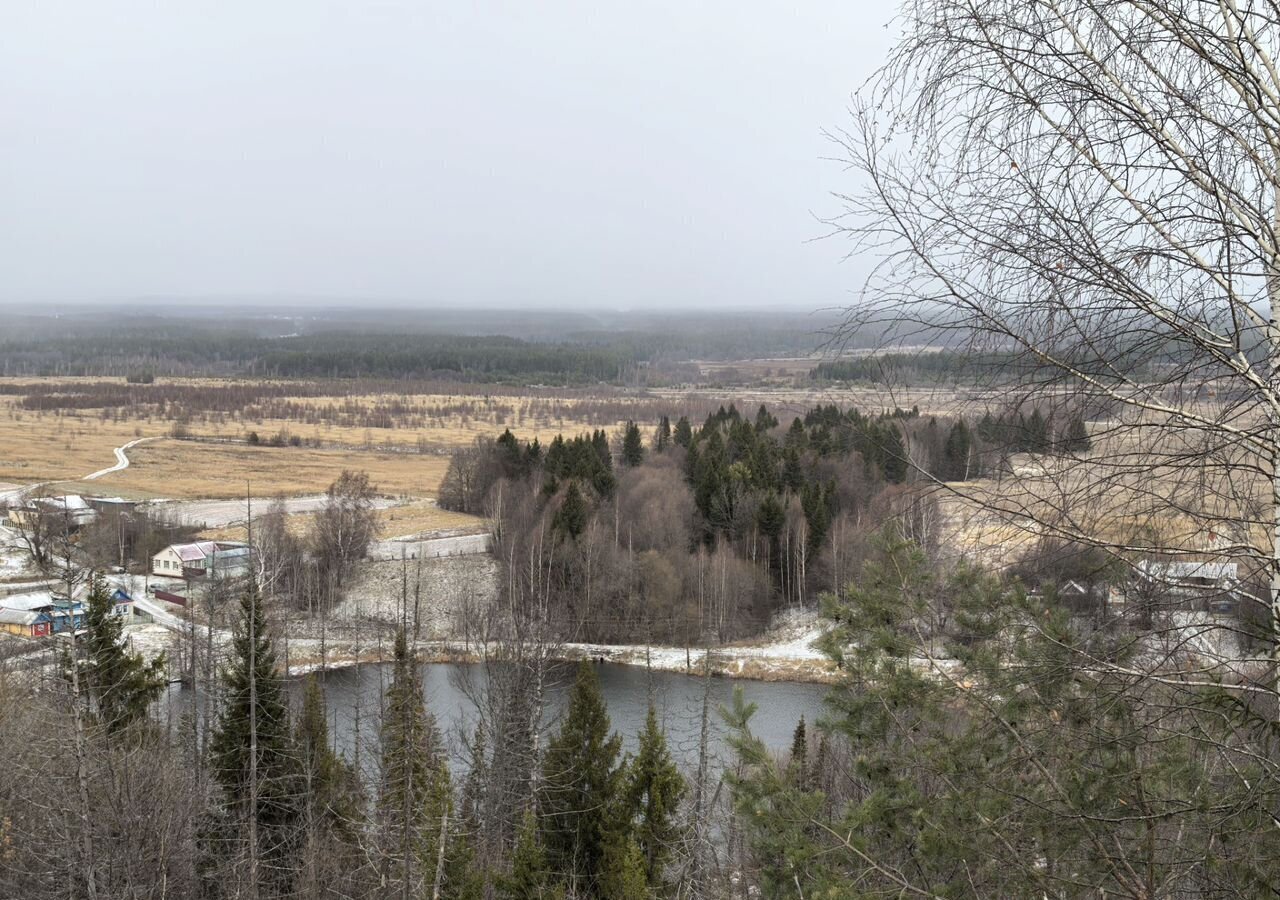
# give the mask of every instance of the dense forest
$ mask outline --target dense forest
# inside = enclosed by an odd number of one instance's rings
[[[497,554],[509,569],[504,590],[548,596],[568,637],[587,640],[720,642],[759,632],[779,608],[813,602],[819,592],[843,585],[863,557],[869,537],[890,517],[900,517],[908,534],[926,546],[939,539],[936,503],[913,487],[931,481],[962,481],[982,477],[1002,465],[1010,452],[1085,453],[1090,448],[1087,428],[1078,415],[1056,423],[1038,408],[985,414],[979,422],[923,416],[915,409],[870,413],[828,405],[816,407],[784,426],[763,405],[750,417],[731,406],[717,410],[696,426],[683,416],[673,422],[665,416],[646,434],[633,422],[615,442],[602,430],[544,444],[517,440],[509,431],[455,452],[441,487],[440,502],[445,508],[491,516],[500,546]]]
[[[698,370],[687,361],[786,356],[811,352],[818,330],[831,325],[828,317],[797,328],[792,317],[766,313],[735,315],[730,322],[712,314],[544,313],[524,311],[294,310],[252,316],[230,309],[218,316],[213,308],[194,306],[164,310],[82,310],[58,316],[15,315],[0,342],[0,375],[130,376],[139,381],[159,375],[248,375],[260,377],[311,378],[453,379],[458,381],[553,385],[659,383],[696,379]]]

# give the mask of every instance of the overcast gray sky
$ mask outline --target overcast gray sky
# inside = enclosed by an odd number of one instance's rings
[[[806,242],[823,231],[811,214],[835,211],[827,192],[850,186],[819,132],[842,123],[850,94],[877,65],[889,44],[890,5],[863,0],[800,3],[744,2],[328,2],[317,0],[174,2],[7,0],[0,44],[0,301],[9,303],[196,296],[357,298],[428,305],[660,307],[785,304],[811,308],[842,303],[862,268],[839,260],[846,247],[835,241]]]

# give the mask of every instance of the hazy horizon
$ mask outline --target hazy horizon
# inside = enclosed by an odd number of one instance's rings
[[[864,265],[842,262],[845,244],[824,240],[817,217],[839,211],[829,192],[851,188],[821,131],[841,126],[851,92],[878,66],[887,45],[889,9],[865,4],[805,6],[660,3],[618,10],[566,3],[529,7],[429,7],[404,1],[357,8],[331,2],[154,6],[126,0],[108,6],[75,1],[23,5],[10,11],[0,73],[0,195],[0,305],[35,311],[97,303],[153,305],[214,300],[239,307],[314,303],[329,307],[659,310],[819,310],[841,305],[860,284]]]

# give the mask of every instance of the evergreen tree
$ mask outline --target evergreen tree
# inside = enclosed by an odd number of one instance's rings
[[[881,447],[881,453],[883,470],[886,480],[895,484],[903,483],[906,479],[909,467],[905,445],[897,427],[891,424],[885,424]]]
[[[963,420],[957,420],[949,431],[944,447],[942,471],[938,474],[944,481],[963,481],[969,476],[972,441],[968,427]]]
[[[560,507],[553,518],[553,528],[576,540],[586,528],[588,513],[585,499],[576,481],[571,481],[566,491]]]
[[[348,763],[331,748],[323,691],[318,677],[313,673],[307,677],[302,708],[296,729],[296,742],[302,766],[302,776],[310,821],[347,839],[354,839],[358,829],[362,799],[359,777]]]
[[[423,896],[434,878],[442,826],[450,807],[450,786],[447,765],[435,721],[425,708],[416,662],[409,654],[404,626],[396,633],[392,681],[385,700],[381,729],[381,781],[377,807],[377,843],[382,880],[385,884],[415,896]]]
[[[622,452],[622,461],[625,466],[634,468],[642,463],[644,455],[644,449],[642,437],[639,428],[634,421],[628,421],[625,428]]]
[[[1077,415],[1071,419],[1064,435],[1061,448],[1066,452],[1075,453],[1081,453],[1089,451],[1092,445],[1088,430],[1083,418]]]
[[[673,439],[675,444],[688,449],[693,442],[692,430],[687,416],[682,415],[678,421],[675,427]]]
[[[796,787],[803,791],[809,789],[809,771],[806,723],[802,714],[793,734],[793,739],[788,766],[790,775]]]
[[[612,471],[613,466],[611,453],[607,434],[602,428],[593,432],[591,440],[591,444],[596,453],[601,464],[607,471]]]
[[[757,507],[756,522],[761,534],[772,542],[776,542],[785,524],[785,510],[776,493],[770,492],[764,496]]]
[[[655,451],[660,453],[665,451],[670,445],[672,441],[672,429],[668,415],[663,415],[660,419],[658,426],[655,433],[654,444]]]
[[[649,707],[645,726],[640,735],[638,752],[633,762],[627,768],[624,791],[624,800],[632,826],[634,841],[641,854],[644,875],[648,885],[656,890],[661,888],[665,864],[679,831],[677,816],[680,802],[685,792],[685,784],[669,752],[664,734],[658,724],[653,703]]]
[[[1026,419],[1023,429],[1023,444],[1022,449],[1029,452],[1038,453],[1046,451],[1049,447],[1049,433],[1048,426],[1039,408],[1034,408],[1030,417]]]
[[[755,421],[755,431],[762,433],[767,432],[778,426],[778,420],[768,412],[766,406],[762,403],[758,409]]]
[[[610,842],[625,838],[627,829],[620,827],[618,798],[622,772],[619,763],[621,739],[610,733],[610,721],[593,664],[582,661],[561,729],[549,744],[544,759],[539,809],[541,818],[543,842],[552,870],[568,877],[573,894],[592,897],[600,896],[601,879]]]
[[[503,900],[564,900],[564,891],[555,882],[539,837],[537,821],[531,810],[526,810],[522,822],[513,854],[510,872],[496,879],[497,896]]]
[[[162,653],[149,663],[125,647],[122,639],[123,619],[114,613],[114,602],[104,581],[95,574],[91,578],[85,622],[84,659],[81,665],[85,688],[98,720],[109,733],[117,734],[145,718],[150,707],[165,688],[165,658]]]
[[[480,827],[480,812],[486,784],[489,776],[489,764],[486,743],[486,734],[482,721],[478,721],[471,742],[471,765],[463,785],[460,801],[460,813],[463,821],[472,832]]]
[[[793,421],[784,439],[785,447],[789,449],[800,450],[805,448],[808,444],[808,436],[806,432],[805,423],[801,418],[796,417]]]
[[[798,450],[794,447],[788,447],[785,451],[783,457],[783,464],[782,483],[787,490],[793,493],[799,493],[805,482],[805,477]]]
[[[606,850],[606,860],[600,881],[601,887],[599,895],[604,900],[648,900],[650,894],[644,855],[639,845],[634,839],[626,837],[616,837]]]
[[[246,830],[251,827],[257,832],[260,890],[267,893],[282,892],[291,875],[300,829],[302,788],[296,747],[292,739],[287,702],[276,657],[256,588],[250,587],[240,599],[240,615],[233,632],[231,660],[222,677],[223,704],[211,740],[210,761],[212,772],[222,791],[229,824]]]

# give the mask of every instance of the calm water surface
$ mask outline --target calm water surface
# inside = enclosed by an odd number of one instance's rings
[[[634,752],[651,697],[677,763],[687,771],[696,768],[705,679],[673,672],[647,672],[643,668],[604,663],[596,666],[614,730],[622,737],[624,750]],[[774,750],[788,747],[800,716],[812,724],[822,713],[826,685],[711,678],[711,747],[715,762],[721,767],[729,760],[728,734],[718,711],[720,704],[730,705],[735,687],[742,687],[746,700],[759,706],[752,720],[752,731]],[[380,699],[391,679],[389,664],[371,664],[320,673],[329,712],[330,731],[338,748],[351,759],[358,757],[367,771],[376,758]],[[449,747],[455,773],[465,770],[463,737],[473,730],[478,715],[465,684],[483,685],[484,669],[480,664],[435,663],[422,665],[425,698]],[[574,676],[573,666],[564,666],[549,688],[543,721],[544,729],[556,729]],[[170,696],[174,712],[190,710],[191,692],[177,691]],[[303,687],[301,679],[289,680],[294,709],[300,708]],[[359,724],[355,715],[359,698]]]

